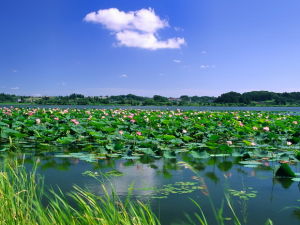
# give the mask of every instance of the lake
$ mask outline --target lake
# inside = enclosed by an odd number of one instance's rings
[[[275,224],[284,224],[295,225],[300,223],[300,183],[287,179],[274,178],[274,168],[279,164],[274,162],[263,162],[259,165],[252,167],[239,164],[235,157],[218,156],[205,159],[194,159],[184,154],[173,159],[156,159],[144,157],[138,160],[110,159],[101,159],[91,162],[83,157],[65,157],[57,153],[21,154],[1,154],[1,158],[18,158],[24,160],[29,168],[34,162],[39,161],[39,173],[45,177],[45,183],[48,188],[59,186],[63,192],[69,192],[74,184],[86,188],[92,192],[101,195],[103,190],[96,179],[83,174],[88,172],[96,174],[113,174],[103,181],[109,190],[113,184],[117,193],[122,197],[126,198],[132,184],[132,197],[148,202],[163,224],[185,224],[186,218],[185,213],[192,216],[194,212],[200,212],[190,199],[194,200],[199,203],[210,224],[214,224],[212,207],[219,208],[224,200],[224,192],[228,193],[233,204],[235,211],[243,224],[255,225],[262,224],[270,217]],[[225,204],[224,213],[228,218],[228,224],[232,224],[232,216]],[[295,172],[299,172],[299,165],[295,164],[291,167]]]
[[[210,224],[216,224],[214,213],[222,209],[226,224],[234,224],[233,211],[243,224],[253,225],[264,224],[269,218],[276,224],[300,224],[300,137],[300,108],[264,107],[115,107],[125,109],[146,109],[150,111],[134,110],[84,110],[88,106],[47,106],[53,108],[60,107],[64,109],[12,109],[2,108],[0,124],[0,156],[3,161],[10,162],[6,159],[17,159],[25,163],[27,170],[38,162],[38,173],[44,177],[47,190],[60,188],[64,194],[71,191],[74,184],[98,195],[103,195],[102,183],[110,191],[114,190],[124,200],[131,192],[131,198],[140,200],[149,204],[163,225],[176,224],[187,224],[188,217],[195,221],[195,213],[201,213],[196,204],[200,206]],[[284,166],[290,168],[295,174],[278,175],[276,171]],[[98,108],[109,109],[113,107],[92,106]],[[174,110],[178,108],[186,112]],[[69,107],[76,109],[64,110]],[[165,111],[172,108],[174,111]]]

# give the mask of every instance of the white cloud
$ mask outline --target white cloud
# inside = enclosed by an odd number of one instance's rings
[[[207,54],[207,51],[206,50],[202,50],[201,53],[202,54]]]
[[[174,27],[174,30],[178,32],[184,31],[184,29],[180,27]]]
[[[13,73],[17,73],[19,71],[17,69],[13,69],[12,71]]]
[[[213,69],[217,66],[213,65],[204,64],[200,65],[200,68],[204,70],[207,69]]]
[[[155,35],[154,33],[140,33],[135,31],[125,30],[120,32],[116,33],[116,38],[118,41],[118,45],[122,46],[144,48],[154,50],[158,49],[171,48],[169,49],[176,48],[180,48],[181,45],[185,43],[184,39],[182,38],[172,38],[165,41],[159,41]]]
[[[159,49],[170,48],[168,49],[180,48],[185,42],[184,38],[172,38],[165,40],[159,40],[157,36],[157,31],[164,28],[168,27],[169,25],[167,21],[162,19],[156,15],[153,9],[142,9],[135,11],[124,12],[116,8],[111,8],[109,9],[103,9],[96,12],[92,12],[86,15],[84,19],[86,22],[90,22],[104,25],[105,28],[112,31],[115,36],[117,40],[117,45],[122,46],[143,48],[153,50]]]
[[[173,62],[176,63],[181,63],[181,60],[178,59],[174,59]]]
[[[13,87],[9,89],[13,90],[19,90],[21,88],[17,87]]]
[[[127,74],[123,74],[119,76],[122,78],[128,78],[128,75]]]

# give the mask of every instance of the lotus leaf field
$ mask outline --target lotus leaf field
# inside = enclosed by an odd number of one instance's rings
[[[280,160],[299,159],[300,139],[300,115],[291,115],[283,113],[238,111],[234,112],[200,111],[182,111],[178,110],[172,111],[146,110],[100,109],[65,109],[13,108],[0,108],[1,151],[14,151],[30,149],[34,146],[35,151],[56,151],[61,148],[65,151],[78,151],[96,154],[98,158],[120,157],[132,159],[146,155],[154,157],[164,157],[169,158],[176,157],[176,153],[187,152],[194,158],[202,158],[217,154],[231,154],[236,156],[240,155],[247,158],[254,152],[258,151],[265,156],[270,157],[273,152],[283,155]]]

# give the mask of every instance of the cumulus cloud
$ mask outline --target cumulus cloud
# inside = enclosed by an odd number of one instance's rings
[[[131,47],[135,47],[154,50],[159,49],[170,48],[168,49],[180,48],[185,42],[184,38],[170,38],[166,40],[159,40],[157,34],[158,30],[168,27],[169,25],[167,21],[162,19],[156,15],[153,9],[142,9],[135,11],[124,12],[116,8],[111,8],[109,9],[103,9],[96,12],[91,12],[85,16],[84,21],[103,25],[107,29],[113,32],[117,41],[117,45]]]

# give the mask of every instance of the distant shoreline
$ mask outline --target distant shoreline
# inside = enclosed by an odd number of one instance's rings
[[[111,106],[172,106],[181,107],[179,106],[208,107],[300,107],[300,92],[280,93],[265,91],[255,91],[240,93],[231,91],[223,94],[217,97],[211,96],[193,96],[183,95],[179,97],[168,97],[157,95],[150,97],[138,96],[133,94],[110,96],[86,96],[74,93],[67,96],[43,96],[39,97],[29,96],[23,96],[1,93],[0,94],[0,104],[12,105],[68,105]]]

